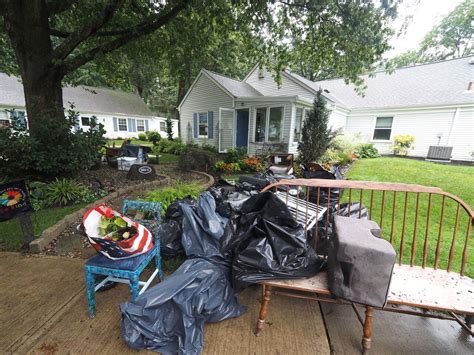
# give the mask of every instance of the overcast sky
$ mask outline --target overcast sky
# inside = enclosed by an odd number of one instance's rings
[[[399,38],[395,35],[391,42],[391,46],[395,48],[391,51],[387,52],[385,56],[389,58],[411,49],[415,49],[422,40],[425,35],[436,25],[463,0],[404,0],[399,6],[399,15],[394,22],[393,26],[396,31],[400,29],[407,15],[413,16],[405,32]]]

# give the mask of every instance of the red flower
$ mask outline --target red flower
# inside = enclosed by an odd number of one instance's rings
[[[105,216],[107,219],[111,219],[114,216],[111,208],[107,208],[105,212]]]

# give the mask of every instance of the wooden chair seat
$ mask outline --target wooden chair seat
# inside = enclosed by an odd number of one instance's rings
[[[460,314],[474,314],[474,280],[456,273],[443,270],[437,270],[430,268],[423,268],[415,266],[401,265],[396,264],[394,268],[388,298],[388,304],[402,305],[442,311],[453,311]],[[327,277],[327,272],[321,272],[311,278],[274,281],[263,282],[263,284],[277,288],[282,288],[315,293],[322,295],[330,295],[331,293],[328,288]]]

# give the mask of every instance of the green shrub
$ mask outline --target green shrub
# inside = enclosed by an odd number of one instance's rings
[[[212,145],[208,144],[202,144],[200,147],[201,149],[206,150],[213,153],[218,154],[218,151],[216,147]]]
[[[326,101],[320,89],[316,94],[311,111],[308,114],[303,124],[301,139],[298,145],[298,151],[305,163],[317,161],[323,158],[330,146],[331,142],[339,132],[337,131],[333,131],[328,125],[330,111],[326,106]]]
[[[153,143],[153,145],[157,145],[157,143],[161,140],[161,136],[159,132],[155,131],[149,131],[145,133],[148,140],[149,141]]]
[[[63,179],[58,179],[48,184],[46,190],[45,194],[48,205],[53,206],[64,206],[73,204],[81,202],[84,202],[84,200],[88,195],[90,191],[86,186],[75,180],[71,179],[61,178]]]
[[[40,117],[36,118],[34,134],[30,134],[23,123],[14,118],[10,127],[0,129],[0,170],[4,176],[12,178],[39,177],[49,178],[57,176],[72,176],[83,170],[93,167],[100,159],[100,150],[106,143],[104,136],[105,131],[102,124],[96,124],[96,119],[91,119],[91,125],[88,131],[81,130],[77,131],[73,130],[78,120],[78,114],[71,108],[64,119],[60,119],[48,117]]]
[[[145,199],[147,201],[156,202],[160,202],[162,205],[162,211],[163,215],[171,203],[178,199],[182,199],[189,196],[193,198],[197,198],[197,197],[202,190],[202,186],[194,183],[190,184],[177,184],[173,186],[157,190],[149,191]]]
[[[380,156],[380,155],[377,149],[373,144],[369,143],[365,143],[358,145],[355,150],[355,153],[357,157],[361,159],[368,158],[376,158]]]
[[[225,160],[226,163],[236,163],[246,158],[247,156],[247,150],[244,146],[239,148],[233,149],[229,149],[224,160]]]
[[[178,139],[171,141],[167,139],[161,139],[156,145],[153,149],[154,154],[162,153],[166,153],[171,154],[180,155],[183,150],[184,148],[185,150],[186,145],[182,144],[180,140]]]
[[[178,168],[182,170],[190,170],[207,171],[213,167],[217,159],[217,155],[209,151],[197,148],[192,148],[186,147],[183,151],[179,158],[178,163]]]
[[[144,133],[139,133],[138,135],[138,139],[142,141],[146,141],[147,139],[147,135]]]
[[[326,152],[319,158],[318,162],[323,165],[330,166],[335,165],[339,165],[341,162],[341,157],[339,156],[339,152],[332,148],[330,148],[326,150]]]
[[[33,181],[28,185],[30,199],[34,210],[37,211],[43,208],[48,206],[48,205],[47,194],[46,196],[48,186],[47,183],[46,183],[39,181]]]
[[[408,135],[396,135],[394,138],[395,143],[391,148],[394,154],[400,156],[406,156],[408,153],[408,151],[414,149],[414,147],[415,137],[407,134]]]
[[[242,170],[242,166],[240,162],[226,163],[226,162],[221,160],[221,161],[216,162],[214,165],[214,169],[219,172],[230,173],[240,172]]]

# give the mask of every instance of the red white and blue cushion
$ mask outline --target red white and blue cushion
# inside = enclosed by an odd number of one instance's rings
[[[146,227],[136,222],[116,211],[104,205],[99,206],[91,209],[84,215],[83,220],[84,229],[90,243],[97,251],[109,258],[114,260],[134,257],[145,253],[154,248],[152,233]],[[125,240],[119,241],[114,240],[108,236],[101,236],[99,232],[99,223],[101,219],[107,212],[122,218],[131,227],[135,227],[137,231],[135,235]]]

